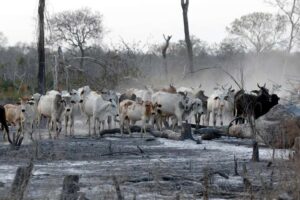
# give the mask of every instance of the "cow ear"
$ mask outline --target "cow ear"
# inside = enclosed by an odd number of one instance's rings
[[[228,96],[226,96],[225,95],[224,100],[228,100]]]
[[[21,102],[19,101],[15,104],[20,105],[21,105]]]
[[[81,95],[85,94],[84,93],[84,90],[82,90]]]
[[[235,92],[235,89],[232,89],[231,91],[232,93]]]
[[[257,94],[260,92],[257,90],[253,90],[250,92]]]
[[[218,96],[213,99],[216,100],[220,98]]]

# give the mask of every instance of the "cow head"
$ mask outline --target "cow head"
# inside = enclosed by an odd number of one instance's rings
[[[85,86],[83,87],[78,89],[78,93],[79,91],[80,98],[79,102],[82,103],[83,103],[84,100],[87,95],[92,91],[89,86]]]
[[[202,114],[203,112],[203,104],[201,100],[199,99],[194,99],[192,105],[192,110],[194,114]]]
[[[179,104],[179,108],[185,111],[189,111],[191,107],[192,101],[191,103],[191,99],[187,96],[187,92],[178,92],[179,95],[181,99],[180,100],[178,106]]]
[[[21,113],[22,111],[24,113],[26,110],[26,104],[27,106],[30,100],[30,98],[26,97],[21,97],[20,99],[19,97],[19,101],[18,105],[19,105],[21,109]]]
[[[155,115],[155,108],[151,101],[144,101],[143,104],[145,107],[145,114],[147,115],[151,115],[149,114],[154,115]]]
[[[67,113],[71,113],[73,108],[72,102],[70,101],[72,101],[72,97],[69,95],[64,95],[63,97],[62,95],[61,102],[62,103],[64,107],[64,111]]]
[[[106,89],[103,89],[101,92],[101,96],[103,100],[112,102],[113,100],[116,104],[119,100],[118,99],[117,93],[115,91]]]

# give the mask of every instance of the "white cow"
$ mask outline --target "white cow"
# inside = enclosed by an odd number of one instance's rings
[[[184,112],[190,112],[191,110],[192,103],[191,99],[184,94],[182,93],[174,94],[163,92],[157,92],[152,95],[152,103],[154,104],[156,111],[158,114],[158,123],[159,129],[162,129],[162,122],[164,117],[174,116],[176,117],[175,121],[176,121],[173,125],[173,130],[175,127],[175,125],[177,121],[179,126],[182,126],[182,122],[184,115],[183,117]]]
[[[100,95],[95,92],[91,90],[89,86],[84,86],[81,91],[80,97],[81,95],[81,97],[80,101],[82,108],[83,113],[87,116],[88,120],[89,128],[89,137],[91,133],[90,128],[91,127],[90,123],[92,117],[93,132],[95,136],[96,132],[96,124],[98,121],[99,125],[99,132],[100,130],[100,122],[102,122],[108,119],[108,116],[112,116],[114,117],[118,115],[118,111],[117,106],[114,102],[115,101],[105,101]]]
[[[52,127],[56,134],[56,137],[58,137],[61,130],[61,121],[62,115],[66,106],[66,102],[63,100],[61,94],[57,91],[54,90],[47,92],[46,95],[41,96],[37,109],[38,109],[38,124],[40,127],[41,116],[48,118],[48,126],[49,136],[51,139],[51,129]]]
[[[28,125],[30,130],[29,129],[30,138],[33,139],[33,134],[37,127],[38,123],[38,108],[37,110],[39,99],[40,101],[41,94],[37,93],[35,93],[35,95],[34,93],[29,101],[28,100],[27,112],[25,113],[26,117],[26,125]]]
[[[77,102],[78,104],[80,100],[78,95],[74,91],[72,92],[62,91],[62,98],[65,103],[65,107],[63,115],[64,116],[65,128],[65,135],[67,135],[68,133],[68,127],[69,129],[69,133],[70,136],[74,136],[74,114],[75,116],[74,109],[74,108]]]
[[[123,130],[126,123],[129,132],[131,135],[131,131],[129,125],[129,124],[133,125],[138,121],[142,120],[141,133],[144,131],[146,134],[146,123],[152,120],[154,120],[154,116],[155,112],[154,111],[154,107],[151,101],[145,101],[140,103],[130,100],[125,100],[120,103],[120,126],[121,134],[123,134]]]
[[[217,89],[213,92],[213,93],[207,100],[207,108],[206,121],[206,125],[209,125],[210,115],[212,112],[213,126],[216,126],[217,116],[218,114],[220,118],[220,125],[223,126],[223,118],[224,112],[228,112],[231,115],[233,115],[234,96],[234,92],[235,90],[231,87],[228,89],[226,89],[222,87],[223,88]]]

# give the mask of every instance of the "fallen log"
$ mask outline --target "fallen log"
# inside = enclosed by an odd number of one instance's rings
[[[225,134],[225,130],[218,129],[214,128],[200,128],[202,129],[198,129],[194,130],[194,134],[197,134],[201,135],[201,139],[204,140],[210,140],[214,139],[219,138],[222,136],[227,136],[229,135]],[[223,129],[225,129],[224,127]]]
[[[192,136],[191,124],[185,123],[184,124],[183,122],[181,131],[180,133],[169,130],[167,129],[160,131],[152,129],[154,128],[148,127],[146,129],[147,132],[155,137],[166,138],[166,139],[177,140],[181,140],[190,139],[197,142],[198,143],[199,141]],[[120,128],[117,128],[108,130],[102,130],[100,133],[101,138],[104,135],[108,134],[112,134],[121,133]],[[141,132],[141,127],[137,126],[131,126],[130,128],[131,132]],[[124,134],[129,134],[129,132],[128,131],[124,131]]]

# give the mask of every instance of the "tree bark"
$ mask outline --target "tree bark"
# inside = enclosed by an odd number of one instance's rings
[[[38,73],[38,90],[40,94],[45,94],[45,57],[44,38],[44,14],[45,4],[45,0],[39,0],[38,14],[39,18],[39,26],[38,45],[38,60],[39,64]]]
[[[184,31],[185,35],[185,40],[187,48],[188,60],[188,64],[190,72],[191,73],[195,72],[194,71],[193,58],[193,51],[191,42],[190,37],[189,31],[188,16],[188,12],[189,0],[181,0],[181,4],[183,12]]]
[[[162,50],[163,61],[164,65],[166,78],[168,78],[168,70],[167,55],[167,50],[169,46],[170,39],[173,37],[169,35],[170,36],[165,37],[165,35],[163,35],[164,38],[166,43],[165,44]]]
[[[85,52],[82,46],[79,46],[81,55],[80,62],[80,68],[83,69],[84,63]]]
[[[63,53],[61,47],[58,47],[58,51],[57,64],[58,69],[57,67],[58,76],[57,79],[58,81],[57,86],[57,90],[67,90],[65,83],[66,83],[65,79],[66,79],[65,67]]]

